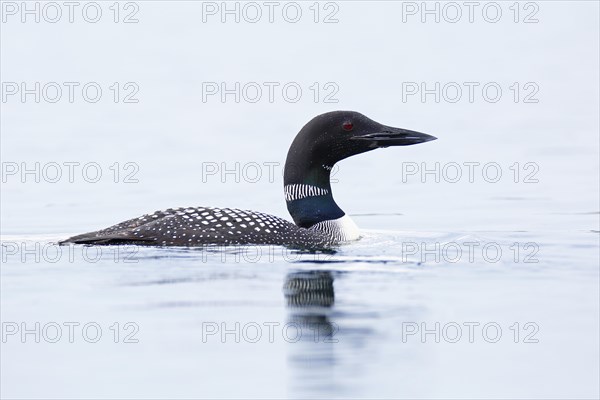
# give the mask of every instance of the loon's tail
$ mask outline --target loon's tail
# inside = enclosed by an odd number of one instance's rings
[[[123,232],[107,233],[103,233],[103,231],[94,231],[96,232],[91,232],[74,236],[58,242],[59,245],[77,244],[98,245],[118,245],[129,244],[133,245],[137,244],[148,245],[152,244],[153,240],[147,240],[136,237],[132,237],[129,232],[125,231]]]
[[[134,218],[120,223],[101,230],[86,233],[74,236],[59,242],[59,245],[72,244],[107,245],[132,244],[151,245],[155,240],[148,238],[140,237],[134,233],[134,229],[139,227],[148,223],[148,215],[137,218]],[[170,209],[163,212],[154,213],[159,219],[169,215]]]

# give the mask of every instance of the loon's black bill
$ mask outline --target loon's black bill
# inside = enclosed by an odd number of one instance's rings
[[[426,142],[438,139],[433,136],[424,133],[413,131],[397,128],[386,127],[379,132],[366,134],[352,137],[351,140],[362,140],[370,142],[379,147],[398,146],[412,145]]]

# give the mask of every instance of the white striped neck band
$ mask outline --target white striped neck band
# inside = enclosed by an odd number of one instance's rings
[[[328,190],[316,186],[304,184],[290,184],[284,186],[285,198],[286,201],[292,201],[314,196],[321,196],[326,195],[330,192]]]

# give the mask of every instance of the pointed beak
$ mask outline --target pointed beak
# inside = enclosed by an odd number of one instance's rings
[[[385,126],[382,126],[378,132],[365,134],[352,137],[351,140],[356,140],[365,141],[377,147],[400,146],[412,145],[426,142],[436,140],[436,137],[423,133],[404,129]]]

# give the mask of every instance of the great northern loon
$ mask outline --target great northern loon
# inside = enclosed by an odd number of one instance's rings
[[[105,229],[72,237],[60,243],[107,245],[128,244],[159,246],[185,246],[255,244],[260,245],[279,245],[309,247],[327,246],[358,239],[359,233],[357,226],[334,201],[330,181],[330,172],[337,162],[351,156],[384,147],[412,145],[437,139],[423,133],[382,125],[357,112],[347,111],[336,111],[319,115],[307,123],[296,136],[288,152],[284,172],[284,192],[288,210],[295,224],[281,218],[258,212],[230,208],[196,207],[168,209],[125,221]]]

